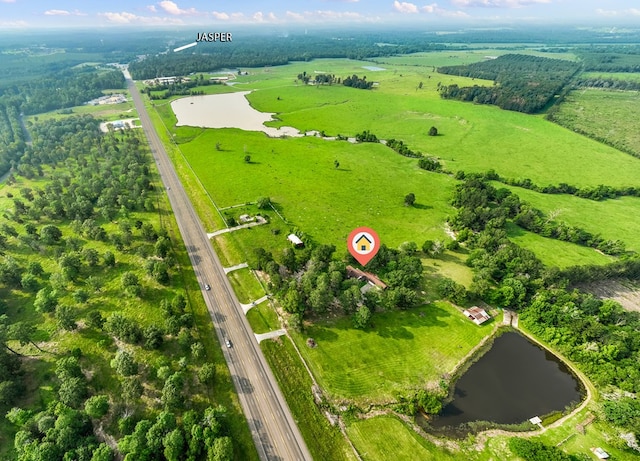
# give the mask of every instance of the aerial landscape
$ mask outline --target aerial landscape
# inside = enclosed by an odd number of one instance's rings
[[[404,461],[543,461],[632,460],[640,458],[640,11],[632,0],[444,0],[427,4],[386,0],[322,0],[270,2],[206,0],[101,2],[0,0],[0,350],[0,461],[225,461],[229,460]]]

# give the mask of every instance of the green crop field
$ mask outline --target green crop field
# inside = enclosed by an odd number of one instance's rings
[[[601,139],[611,145],[640,156],[640,132],[637,128],[637,121],[640,117],[640,92],[593,89],[585,89],[571,92],[563,103],[555,117],[558,123],[571,129],[576,130],[596,139]],[[606,178],[607,184],[616,180],[603,173],[600,179]],[[635,164],[640,164],[636,159]]]
[[[456,308],[447,303],[438,302],[408,311],[376,313],[373,319],[373,327],[364,331],[353,328],[350,319],[335,319],[317,322],[305,329],[304,335],[294,334],[294,339],[318,381],[328,395],[337,399],[351,399],[362,404],[395,400],[398,393],[436,383],[447,373],[477,344],[493,330],[493,322],[479,327],[471,322]],[[305,342],[307,337],[313,338],[317,344],[317,348],[309,348]]]

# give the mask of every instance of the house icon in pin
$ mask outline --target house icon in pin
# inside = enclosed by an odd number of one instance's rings
[[[371,249],[372,241],[364,234],[363,234],[355,241],[356,247],[358,252],[363,253],[367,253],[372,250]]]

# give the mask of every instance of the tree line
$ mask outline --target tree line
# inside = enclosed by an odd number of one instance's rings
[[[550,103],[555,95],[559,93],[569,82],[572,77],[580,68],[579,64],[564,60],[514,54],[507,54],[497,58],[462,66],[445,66],[437,69],[440,73],[495,81],[493,86],[479,86],[461,87],[456,84],[438,86],[439,93],[442,98],[473,102],[479,104],[489,104],[496,105],[503,109],[512,110],[527,113],[535,113],[540,111]]]
[[[419,168],[431,171],[442,171],[442,165],[436,157],[423,155],[420,151],[414,151],[407,146],[402,140],[398,140],[391,138],[385,141],[380,140],[376,135],[368,130],[362,131],[364,132],[356,133],[355,138],[356,142],[383,143],[400,155],[411,158],[418,158],[418,164]],[[431,133],[435,130],[437,134],[437,130],[435,127],[431,127],[429,131]],[[345,138],[338,134],[337,139],[342,139]]]
[[[84,67],[77,69],[65,69],[54,74],[24,81],[5,89],[0,97],[0,102],[16,106],[19,112],[26,114],[36,114],[53,110],[81,105],[90,100],[103,95],[103,90],[110,89],[125,89],[124,75],[118,70],[100,70],[94,67]]]
[[[147,79],[165,76],[187,75],[193,72],[205,72],[222,69],[245,67],[255,67],[283,65],[293,61],[307,61],[320,58],[340,58],[359,59],[434,50],[448,49],[448,46],[411,33],[389,33],[383,37],[376,33],[352,33],[347,40],[335,40],[323,33],[303,35],[293,34],[286,36],[246,36],[220,46],[210,46],[203,44],[193,49],[193,53],[167,53],[149,56],[130,64],[129,69],[134,79]],[[398,46],[390,47],[377,45],[386,40],[396,40]]]
[[[519,187],[544,194],[565,194],[595,201],[601,201],[609,199],[613,199],[624,196],[640,196],[640,187],[633,186],[619,187],[615,187],[601,184],[596,186],[579,187],[565,183],[553,184],[543,186],[536,184],[529,178],[503,178],[494,170],[489,170],[484,173],[474,173],[474,175],[478,175],[488,181],[495,181],[512,186]],[[460,169],[456,174],[458,178],[465,178],[465,173]]]
[[[205,79],[203,74],[199,74],[198,76],[188,80],[182,79],[173,83],[161,84],[163,83],[154,84],[146,86],[142,91],[148,95],[151,100],[158,100],[167,99],[176,96],[200,95],[205,94],[203,90],[195,90],[196,87],[214,85],[220,85],[223,83],[215,80]],[[164,93],[156,94],[159,92],[163,92]]]

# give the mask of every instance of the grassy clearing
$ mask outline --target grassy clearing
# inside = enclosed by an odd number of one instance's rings
[[[248,267],[230,272],[227,276],[229,279],[240,302],[246,304],[250,303],[265,295],[264,290],[253,273]]]
[[[295,416],[299,428],[314,459],[323,460],[341,461],[356,460],[353,452],[339,429],[331,425],[327,419],[315,404],[311,390],[312,382],[306,370],[298,358],[296,351],[287,337],[283,337],[277,340],[269,340],[261,342],[261,347],[285,397],[290,408]]]
[[[462,457],[457,457],[425,440],[413,431],[406,427],[404,423],[395,417],[389,416],[382,416],[353,422],[348,425],[347,434],[364,461],[391,461],[414,460],[452,461],[458,459],[465,459],[466,455]]]
[[[507,224],[507,231],[508,237],[517,244],[534,252],[539,259],[547,266],[551,267],[555,266],[561,268],[577,265],[600,265],[614,262],[615,258],[599,252],[592,248],[582,246],[568,242],[547,238],[525,230],[513,224]]]
[[[281,326],[280,322],[276,313],[269,302],[263,302],[254,307],[251,308],[247,314],[247,319],[255,333],[260,334],[279,329]]]
[[[249,237],[247,247],[252,248],[261,245],[272,249],[274,240],[279,242],[277,248],[285,247],[287,230],[295,225],[318,241],[335,244],[339,248],[345,248],[342,244],[351,230],[361,225],[369,225],[375,228],[384,243],[394,247],[409,239],[421,243],[428,238],[444,238],[442,223],[453,208],[447,203],[455,181],[446,176],[427,172],[417,169],[416,160],[402,157],[380,144],[367,144],[355,145],[345,142],[330,142],[317,138],[270,139],[260,133],[247,132],[239,139],[240,130],[227,129],[223,130],[209,130],[192,143],[181,145],[182,150],[216,202],[224,206],[255,200],[259,196],[270,196],[291,225],[284,224],[274,213],[268,213],[272,219],[271,227],[281,230],[279,236],[263,226],[235,232],[233,238],[240,240]],[[417,207],[406,207],[403,203],[404,196],[411,192],[416,195]],[[224,151],[203,153],[203,147],[221,141]],[[252,164],[246,164],[243,160],[245,147],[252,157]],[[333,162],[337,159],[341,167],[336,169]]]
[[[498,187],[506,187],[511,190],[523,200],[546,213],[557,212],[557,221],[564,221],[571,225],[580,227],[594,234],[600,234],[604,238],[614,240],[619,239],[626,243],[628,249],[640,252],[640,236],[637,231],[640,226],[640,216],[637,212],[640,208],[640,197],[622,197],[613,200],[599,201],[588,200],[569,195],[561,195],[543,194],[525,189],[501,185]]]
[[[559,110],[555,118],[562,125],[586,134],[591,137],[604,140],[609,144],[634,153],[640,156],[640,133],[637,128],[637,121],[640,116],[640,92],[634,91],[619,91],[596,89],[585,89],[571,92],[560,106]],[[607,183],[611,180],[604,174]],[[635,163],[640,163],[637,159]]]
[[[493,329],[492,322],[479,327],[467,320],[458,309],[443,301],[408,311],[377,313],[372,318],[373,326],[364,331],[354,329],[349,318],[319,321],[307,328],[303,334],[295,334],[293,337],[319,383],[328,395],[335,399],[351,399],[360,404],[394,401],[399,393],[438,382],[444,373],[450,372],[459,361]],[[308,337],[314,338],[318,346],[312,349],[304,343]]]

